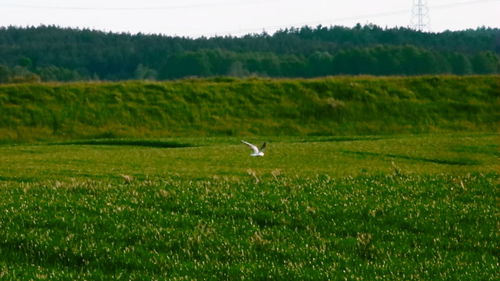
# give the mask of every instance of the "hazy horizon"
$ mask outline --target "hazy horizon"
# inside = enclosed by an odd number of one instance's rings
[[[110,0],[106,1],[86,0],[47,0],[43,1],[25,0],[0,0],[0,26],[6,27],[10,26],[25,27],[45,25],[53,25],[65,28],[73,28],[97,30],[106,32],[138,34],[137,33],[187,37],[238,36],[266,32],[271,34],[278,30],[292,27],[313,26],[342,26],[351,27],[358,23],[363,24],[373,24],[383,28],[410,27],[413,1],[389,0],[372,1],[354,0],[348,2],[331,0],[311,0],[306,2],[297,0],[256,0],[252,1],[242,0],[173,0],[169,1],[145,0],[140,2],[128,0]],[[435,32],[475,29],[482,27],[500,28],[497,15],[500,10],[500,0],[428,0],[427,2],[429,21],[426,31]]]

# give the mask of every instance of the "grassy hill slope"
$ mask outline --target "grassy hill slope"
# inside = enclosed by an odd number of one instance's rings
[[[49,83],[0,85],[0,141],[58,140],[81,138],[195,136],[254,135],[330,135],[467,131],[495,131],[500,117],[498,109],[500,97],[500,76],[486,76],[435,76],[376,78],[372,77],[335,77],[315,79],[264,79],[258,78],[242,79],[230,78],[190,79],[167,82],[149,82],[139,81],[95,83]]]

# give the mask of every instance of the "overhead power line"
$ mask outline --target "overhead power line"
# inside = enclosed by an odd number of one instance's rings
[[[110,11],[118,11],[141,10],[166,10],[183,9],[196,8],[220,6],[228,5],[233,6],[239,6],[252,5],[262,3],[266,3],[273,2],[273,0],[252,1],[243,3],[234,1],[228,2],[224,2],[220,1],[216,2],[195,4],[181,5],[158,6],[138,7],[99,7],[77,6],[60,6],[38,5],[21,4],[11,3],[0,3],[0,6],[4,7],[15,8],[46,9],[61,10],[86,10],[93,11],[97,10]],[[500,1],[500,0],[473,0],[471,1],[465,1],[440,5],[435,6],[431,7],[434,9],[445,8],[455,6],[474,4],[484,2],[496,2]]]
[[[244,3],[232,1],[233,2],[224,2],[220,1],[216,2],[194,4],[180,5],[154,6],[140,7],[100,7],[78,6],[60,6],[38,5],[18,4],[12,3],[8,3],[4,4],[0,3],[0,6],[12,8],[36,9],[59,10],[71,10],[94,11],[129,11],[152,10],[172,10],[181,9],[200,8],[204,8],[220,6],[239,6],[254,5],[256,4],[272,2],[274,0],[258,0]]]
[[[402,9],[400,10],[396,10],[385,12],[376,13],[353,16],[334,18],[320,20],[297,22],[291,24],[285,25],[266,26],[257,28],[250,28],[221,32],[220,33],[230,34],[234,33],[239,34],[239,33],[258,32],[266,30],[274,30],[287,27],[294,26],[312,25],[322,23],[328,22],[329,24],[333,24],[343,22],[357,20],[359,21],[368,19],[384,17],[405,14],[409,13],[409,9]],[[437,10],[446,9],[456,7],[464,6],[487,2],[499,2],[500,0],[474,0],[470,1],[464,1],[433,6],[428,9]]]
[[[239,1],[233,0],[229,2],[218,1],[216,2],[182,5],[160,6],[138,7],[102,7],[68,6],[27,5],[11,3],[0,3],[0,7],[22,9],[35,9],[58,10],[93,11],[105,11],[109,12],[132,11],[149,11],[172,10],[180,9],[201,8],[217,7],[224,6],[241,6],[260,4],[266,4],[270,2],[286,1],[282,0],[255,0],[243,3]],[[327,23],[330,25],[337,23],[349,21],[359,21],[376,18],[405,14],[409,13],[408,9],[397,10],[368,14],[335,18],[298,22],[288,24],[269,26],[263,26],[255,28],[248,28],[216,32],[219,34],[236,34],[258,32],[269,30],[274,30],[281,29],[293,26],[314,25],[322,23]],[[499,2],[500,0],[469,0],[432,6],[428,7],[433,10],[438,10],[489,2]]]

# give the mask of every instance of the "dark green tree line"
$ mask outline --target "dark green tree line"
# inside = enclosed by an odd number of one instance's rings
[[[173,79],[192,76],[216,76],[220,75],[243,76],[253,75],[275,77],[311,77],[342,74],[399,75],[436,74],[446,73],[462,75],[500,73],[500,30],[487,28],[461,31],[447,31],[439,33],[424,33],[405,28],[384,29],[374,25],[358,25],[352,28],[338,26],[326,27],[322,26],[285,29],[272,34],[251,34],[241,37],[187,38],[158,35],[105,33],[100,31],[63,28],[52,26],[29,27],[25,28],[9,27],[0,28],[0,82],[100,80],[152,79]]]

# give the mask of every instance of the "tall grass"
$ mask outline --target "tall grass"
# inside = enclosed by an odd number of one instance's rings
[[[460,176],[430,176],[393,174],[337,179],[322,176],[315,178],[297,178],[283,177],[257,182],[251,178],[241,181],[176,179],[160,178],[128,182],[108,179],[75,181],[45,181],[26,183],[0,182],[0,278],[7,280],[259,280],[495,280],[498,273],[498,242],[494,187],[499,174],[475,174]]]
[[[0,280],[357,280],[496,280],[498,273],[498,181],[498,133],[462,134],[411,135],[401,136],[272,137],[265,158],[250,157],[248,148],[233,137],[201,138],[176,138],[151,141],[119,139],[82,140],[41,144],[0,145]]]
[[[191,79],[167,82],[144,82],[138,81],[103,83],[33,84],[0,85],[0,141],[21,141],[43,139],[60,140],[82,138],[145,137],[189,136],[281,135],[350,135],[390,133],[410,133],[456,131],[492,131],[496,129],[500,114],[498,110],[500,93],[499,86],[499,76],[425,76],[384,78],[364,77],[335,77],[316,79],[241,79],[231,78]]]

